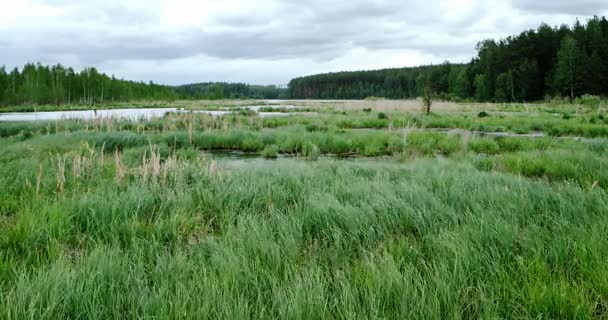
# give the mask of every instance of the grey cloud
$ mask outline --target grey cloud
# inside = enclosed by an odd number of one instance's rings
[[[320,0],[304,1],[291,0],[278,2],[275,10],[269,13],[253,14],[246,12],[224,14],[212,20],[219,31],[209,31],[202,29],[163,30],[156,27],[155,22],[158,18],[154,12],[141,12],[123,2],[108,0],[100,1],[94,10],[90,10],[89,5],[75,0],[36,0],[43,3],[67,7],[65,20],[80,19],[87,22],[81,27],[75,24],[59,24],[53,28],[35,31],[39,49],[49,53],[64,54],[76,54],[86,63],[98,63],[103,61],[119,59],[136,60],[140,59],[151,60],[177,59],[201,54],[226,59],[273,59],[306,58],[318,61],[333,60],[354,48],[375,49],[401,48],[417,50],[428,53],[439,54],[439,43],[433,41],[432,33],[465,29],[475,21],[468,18],[474,13],[478,14],[478,6],[474,6],[465,19],[449,20],[442,17],[442,5],[432,4],[425,0],[413,0],[406,4],[397,0],[362,0],[329,2]],[[464,52],[468,42],[452,43],[445,53]],[[413,29],[416,33],[416,38],[410,34]],[[452,37],[452,42],[458,42],[458,38]]]
[[[486,38],[500,36],[538,25],[542,20],[531,17],[533,12],[557,12],[561,22],[571,23],[575,18],[564,14],[592,14],[608,8],[608,1],[582,0],[573,5],[571,1],[538,1],[510,0],[509,5],[499,6],[492,1],[472,0],[465,6],[446,0],[360,0],[342,1],[312,0],[276,0],[260,1],[259,6],[249,11],[235,9],[214,16],[207,22],[198,26],[185,26],[164,21],[158,4],[164,0],[138,0],[130,1],[108,0],[29,0],[39,4],[60,8],[60,16],[45,17],[16,27],[0,24],[0,47],[9,48],[10,54],[2,53],[3,63],[22,60],[24,56],[29,60],[45,62],[73,62],[77,65],[119,66],[135,75],[137,66],[198,60],[223,66],[230,65],[230,61],[255,61],[273,69],[278,60],[298,64],[308,63],[312,66],[331,66],[355,51],[378,52],[378,61],[388,52],[416,52],[418,56],[435,57],[438,61],[473,56],[477,42]],[[215,70],[212,76],[238,74],[238,70],[224,71]],[[360,64],[353,64],[352,69],[361,69]],[[167,79],[180,77],[177,75],[166,75]],[[265,68],[258,67],[256,73]],[[182,66],[181,72],[188,71]]]
[[[511,3],[514,7],[523,11],[527,11],[539,13],[553,13],[577,15],[599,15],[605,13],[608,8],[608,1],[604,0],[563,0],[541,1],[519,0],[512,0]]]
[[[35,0],[34,2],[39,4],[52,6],[63,9],[62,19],[78,21],[84,25],[97,24],[131,25],[151,23],[157,22],[159,18],[159,13],[153,10],[152,7],[139,6],[131,1],[109,0],[99,0],[93,6],[89,1],[71,0]],[[153,0],[149,4],[153,6]]]
[[[476,20],[471,18],[480,14],[477,6],[461,19],[452,20],[442,19],[440,6],[434,6],[423,0],[409,1],[406,5],[399,1],[360,1],[338,2],[316,1],[287,1],[281,2],[278,10],[273,13],[275,23],[264,28],[264,20],[233,16],[225,20],[219,19],[215,21],[221,24],[234,21],[244,27],[257,27],[255,34],[232,29],[209,37],[202,37],[202,42],[209,41],[214,44],[206,53],[221,57],[225,54],[230,58],[241,57],[256,57],[267,56],[272,58],[277,57],[312,55],[322,50],[329,50],[335,52],[323,56],[331,58],[342,51],[350,49],[354,46],[370,49],[392,47],[403,48],[408,46],[408,36],[403,34],[404,31],[415,29],[422,34],[432,33],[432,29],[444,30],[452,32],[456,29],[466,29]],[[425,51],[425,41],[419,41],[415,49]],[[230,40],[235,40],[239,47],[229,47]],[[251,50],[253,47],[262,51]],[[460,52],[466,50],[461,46]],[[433,52],[438,51],[434,47]]]

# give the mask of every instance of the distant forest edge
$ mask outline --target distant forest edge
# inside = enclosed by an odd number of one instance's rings
[[[145,100],[205,99],[212,100],[230,98],[238,99],[243,98],[275,99],[280,98],[286,98],[287,90],[273,85],[268,86],[252,85],[237,83],[219,83],[221,82],[191,84],[179,86],[170,86],[148,83],[122,80],[99,72],[94,68],[86,68],[79,72],[61,65],[49,66],[38,64],[28,63],[20,70],[16,68],[7,73],[5,67],[0,67],[0,105],[52,105],[71,104],[90,105]]]
[[[555,28],[542,23],[536,30],[529,30],[499,41],[487,40],[480,42],[477,47],[478,54],[469,64],[455,64],[445,63],[440,65],[366,71],[329,73],[296,78],[289,83],[289,96],[293,98],[308,99],[362,99],[368,97],[379,97],[397,99],[414,98],[420,96],[424,87],[430,89],[437,98],[457,100],[508,102],[517,101],[534,101],[541,100],[549,96],[558,96],[572,98],[586,94],[608,96],[608,22],[605,17],[595,17],[583,25],[578,21],[571,27],[564,25]]]
[[[0,67],[0,105],[82,104],[87,105],[144,100],[255,98],[262,99],[363,99],[369,97],[404,99],[421,96],[423,90],[430,90],[437,99],[505,102],[542,100],[548,96],[573,98],[585,94],[608,96],[608,22],[605,17],[596,17],[582,24],[578,21],[571,27],[567,25],[553,27],[543,24],[535,30],[529,30],[499,41],[487,40],[480,42],[477,47],[478,55],[468,64],[452,64],[448,62],[438,65],[365,71],[329,73],[296,78],[290,81],[288,88],[232,83],[211,82],[172,86],[122,80],[102,73],[91,67],[78,72],[60,65],[51,66],[29,63],[20,70],[16,68],[9,72],[4,67]]]

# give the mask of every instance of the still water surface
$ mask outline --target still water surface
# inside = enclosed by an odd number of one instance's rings
[[[173,108],[129,108],[125,109],[108,109],[92,110],[68,111],[32,112],[0,113],[0,121],[48,121],[70,119],[77,119],[86,120],[104,118],[117,118],[133,120],[157,118],[164,117],[167,113],[176,112],[188,112],[201,113],[216,116],[226,115],[231,113],[229,109],[216,111],[202,110],[197,110],[191,111],[183,109]],[[283,116],[292,114],[291,113],[271,112],[257,112],[262,106],[244,106],[238,108],[254,110],[262,117]],[[292,106],[271,106],[278,108],[296,108]]]

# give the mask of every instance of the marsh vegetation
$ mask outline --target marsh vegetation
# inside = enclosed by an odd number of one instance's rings
[[[594,108],[577,105],[469,104],[443,108],[437,103],[429,116],[421,114],[418,102],[379,101],[298,103],[306,113],[262,118],[255,112],[234,112],[220,116],[183,112],[152,119],[107,118],[0,123],[0,317],[11,319],[105,318],[407,318],[600,318],[608,316],[608,210],[608,115],[604,107]],[[536,136],[481,136],[477,132],[544,133]]]

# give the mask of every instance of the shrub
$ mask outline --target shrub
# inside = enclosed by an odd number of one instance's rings
[[[377,116],[379,120],[384,120],[388,118],[386,114],[382,112],[378,113],[378,116]]]
[[[30,131],[22,131],[20,137],[21,140],[23,141],[29,139],[33,136],[33,133]]]
[[[262,157],[266,158],[267,159],[276,159],[278,154],[278,151],[279,149],[277,145],[268,145],[263,149],[261,153]]]
[[[491,116],[487,113],[488,112],[482,111],[480,112],[479,112],[477,116],[479,117],[477,118],[483,118]]]
[[[550,105],[559,105],[568,104],[569,102],[568,98],[566,97],[556,96],[546,95],[544,99],[545,103],[549,104]]]
[[[594,108],[598,108],[600,105],[602,101],[601,97],[593,95],[586,94],[576,99],[576,103],[587,107]]]

